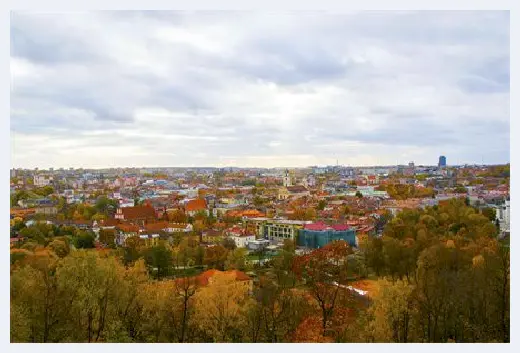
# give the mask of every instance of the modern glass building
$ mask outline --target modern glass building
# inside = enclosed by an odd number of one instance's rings
[[[444,156],[440,156],[439,159],[438,167],[441,168],[442,168],[446,167],[447,163],[446,165],[446,157]]]
[[[340,240],[344,240],[352,247],[357,247],[355,229],[348,226],[339,224],[329,226],[323,223],[319,222],[316,223],[305,225],[304,228],[299,230],[297,241],[297,245],[300,246],[312,249],[320,248],[333,241]]]

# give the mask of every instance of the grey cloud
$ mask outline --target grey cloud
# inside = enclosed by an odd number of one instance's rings
[[[122,146],[134,147],[149,154],[149,162],[183,164],[182,151],[199,163],[210,165],[221,155],[238,157],[292,155],[330,156],[335,146],[354,140],[366,146],[383,146],[392,151],[403,148],[435,150],[439,146],[459,146],[462,154],[471,155],[471,148],[485,150],[486,141],[496,141],[497,147],[508,158],[508,130],[503,104],[509,96],[509,14],[505,12],[365,12],[345,14],[299,13],[270,14],[238,12],[92,12],[81,15],[14,13],[11,23],[11,58],[29,60],[42,77],[13,78],[11,101],[11,131],[22,137],[46,135],[49,139],[68,141],[73,138],[78,149],[92,145],[112,149]],[[172,114],[140,121],[136,116],[137,112],[160,109]],[[181,29],[172,42],[156,35],[157,28]],[[194,43],[198,37],[217,45],[205,51],[205,43]],[[489,150],[489,158],[498,158],[499,152]],[[195,33],[195,40],[178,37]],[[363,147],[376,153],[381,147]],[[363,153],[353,147],[347,153]],[[164,155],[154,157],[157,150]],[[212,37],[214,29],[220,36]]]

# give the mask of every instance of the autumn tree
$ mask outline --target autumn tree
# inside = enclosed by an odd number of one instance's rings
[[[249,287],[241,281],[237,281],[235,277],[232,273],[217,273],[211,279],[211,283],[199,290],[195,296],[195,311],[193,320],[212,342],[240,342],[242,330],[245,324],[245,314],[248,308],[251,304],[251,300],[248,294]]]
[[[211,268],[215,268],[221,270],[223,270],[225,266],[225,262],[227,258],[228,253],[227,249],[220,245],[212,246],[204,249],[204,264]]]
[[[347,272],[348,264],[347,257],[352,251],[345,241],[335,241],[322,248],[315,250],[309,254],[296,257],[293,266],[293,270],[299,278],[304,281],[321,310],[322,318],[322,328],[325,335],[329,321],[334,311],[338,294],[344,287],[347,283]]]

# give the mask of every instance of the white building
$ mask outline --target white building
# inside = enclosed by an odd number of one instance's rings
[[[242,248],[247,247],[248,243],[256,240],[256,239],[255,235],[251,235],[243,234],[244,235],[230,236],[230,237],[235,243],[238,248]]]
[[[51,176],[43,175],[35,175],[33,179],[34,183],[34,185],[38,187],[42,187],[50,185],[52,183],[53,179]]]
[[[236,246],[239,248],[247,247],[248,243],[256,240],[256,236],[253,234],[248,234],[242,229],[236,226],[235,226],[230,229],[226,230],[226,235],[235,242]]]
[[[496,216],[499,221],[501,230],[504,231],[509,231],[510,229],[510,200],[506,199],[505,203],[502,205],[497,207],[497,212]]]

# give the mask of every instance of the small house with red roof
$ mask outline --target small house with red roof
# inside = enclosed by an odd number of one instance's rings
[[[227,229],[225,232],[226,235],[233,240],[238,248],[247,247],[248,243],[252,241],[256,240],[256,236],[254,234],[250,234],[244,229],[240,228],[236,225],[231,228]]]
[[[201,211],[205,212],[208,216],[208,213],[209,215],[207,203],[205,199],[196,199],[187,201],[185,206],[185,210],[186,214],[190,216],[194,216],[196,214]]]

